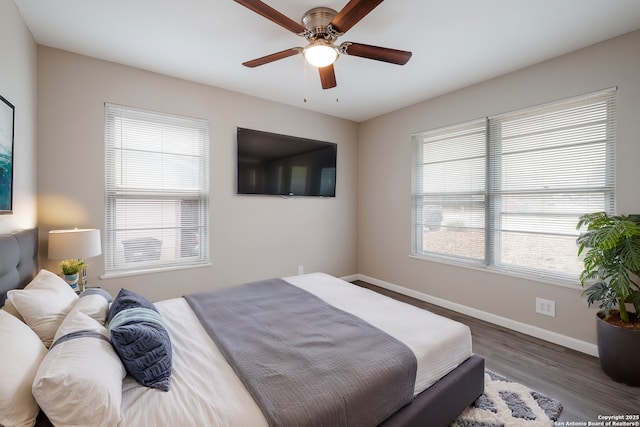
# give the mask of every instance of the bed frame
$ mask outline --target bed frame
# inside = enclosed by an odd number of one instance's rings
[[[471,357],[428,389],[416,396],[411,403],[405,406],[382,423],[379,427],[445,427],[455,420],[459,414],[482,394],[484,390],[484,359],[473,354]],[[38,270],[38,229],[29,229],[10,234],[0,235],[0,307],[4,304],[7,290],[24,288],[36,274]],[[37,427],[51,426],[50,422],[42,414],[38,418]]]

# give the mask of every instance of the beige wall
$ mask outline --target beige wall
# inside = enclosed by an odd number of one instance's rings
[[[15,106],[14,151],[13,215],[0,215],[0,234],[36,226],[36,176],[35,172],[36,86],[36,45],[20,14],[13,1],[0,1],[0,27],[2,35],[0,39],[0,94]]]
[[[548,338],[558,339],[578,348],[586,342],[588,351],[595,342],[595,321],[592,310],[587,309],[579,289],[547,284],[494,273],[427,261],[410,257],[411,243],[411,135],[416,132],[450,125],[591,92],[614,86],[618,86],[617,171],[617,209],[619,213],[640,213],[638,185],[640,181],[640,62],[640,30],[549,61],[361,123],[359,132],[358,207],[358,271],[365,276],[379,280],[384,286],[400,286],[405,292],[442,300],[444,304],[496,322]],[[557,317],[553,318],[535,314],[535,296],[556,300]]]
[[[298,265],[303,265],[306,272],[323,271],[340,276],[356,273],[356,241],[357,123],[347,121],[141,70],[40,46],[38,50],[38,222],[43,243],[50,229],[74,227],[104,228],[104,102],[207,119],[210,125],[210,242],[212,266],[157,274],[149,274],[102,280],[97,277],[105,271],[102,256],[89,259],[89,280],[92,285],[100,285],[115,294],[122,286],[142,293],[154,300],[179,296],[192,291],[272,277],[296,275]],[[235,131],[237,126],[336,142],[338,146],[337,198],[290,198],[235,195]],[[46,267],[58,271],[57,263],[46,259],[46,245],[43,244],[42,258]]]

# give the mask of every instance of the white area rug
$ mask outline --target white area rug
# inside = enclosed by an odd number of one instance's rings
[[[562,411],[562,403],[530,389],[520,384],[511,381],[491,371],[485,370],[485,390],[483,395],[478,398],[474,404],[465,410],[450,427],[552,427]]]

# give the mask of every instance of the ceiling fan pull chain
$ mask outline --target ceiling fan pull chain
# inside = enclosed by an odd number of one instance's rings
[[[303,59],[304,67],[304,103],[307,103],[307,90],[308,92],[307,83],[307,61]]]

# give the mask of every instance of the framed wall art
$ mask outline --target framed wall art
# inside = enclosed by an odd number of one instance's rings
[[[14,126],[15,107],[8,101],[4,97],[0,96],[0,214],[8,214],[12,213],[13,190],[13,160]]]

